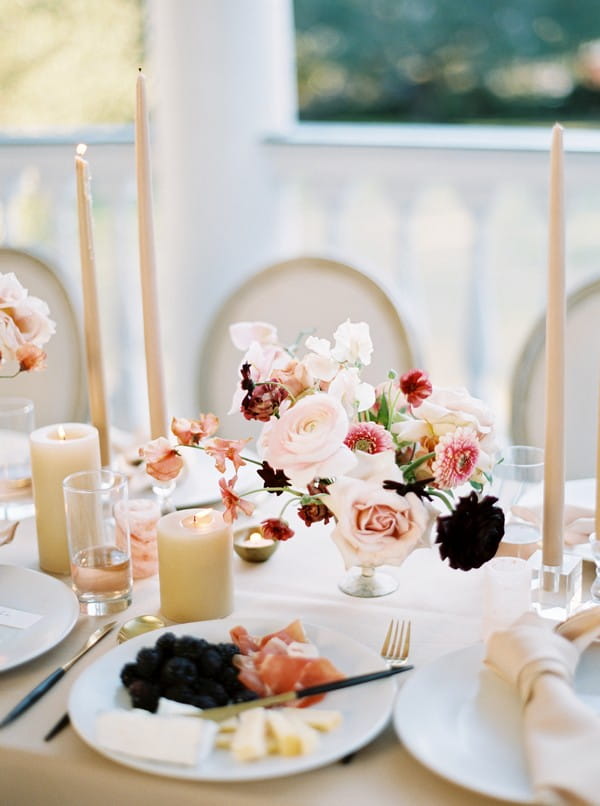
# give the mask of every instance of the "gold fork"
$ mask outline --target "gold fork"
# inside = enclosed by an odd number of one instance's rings
[[[411,624],[410,620],[402,621],[393,618],[390,622],[380,653],[390,668],[397,668],[406,664],[408,660],[408,656],[410,648]]]

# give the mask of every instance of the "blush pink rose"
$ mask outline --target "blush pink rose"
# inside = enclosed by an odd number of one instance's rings
[[[347,568],[354,566],[378,566],[384,564],[400,565],[425,536],[429,526],[430,515],[421,500],[413,492],[402,496],[393,491],[383,489],[382,483],[342,476],[329,486],[328,495],[323,496],[324,503],[334,513],[337,523],[331,535],[342,555]]]
[[[357,461],[354,455],[344,442],[349,426],[348,416],[340,402],[326,394],[316,393],[303,398],[286,409],[282,406],[280,418],[266,424],[260,438],[262,457],[272,468],[284,470],[293,485],[303,487],[316,478],[331,478],[349,471]]]

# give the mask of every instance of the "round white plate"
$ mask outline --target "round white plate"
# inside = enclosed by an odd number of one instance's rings
[[[394,726],[399,737],[408,750],[423,764],[446,779],[481,794],[517,803],[533,803],[533,793],[527,770],[523,746],[521,707],[515,690],[483,665],[483,645],[478,644],[445,656],[416,671],[401,689],[394,708]],[[594,644],[584,653],[577,670],[574,686],[583,701],[600,713],[600,680],[597,672],[600,662],[600,645]]]
[[[17,629],[12,627],[0,626],[0,671],[5,671],[35,658],[54,647],[68,635],[76,622],[79,614],[79,603],[73,591],[62,582],[51,576],[29,569],[6,565],[0,565],[0,606],[42,616],[39,620],[26,629]]]
[[[142,635],[112,650],[86,669],[73,686],[69,701],[71,723],[81,738],[94,749],[121,764],[154,774],[185,779],[229,782],[267,779],[296,774],[332,763],[368,743],[384,728],[390,716],[396,687],[391,678],[329,694],[319,707],[340,710],[343,716],[343,724],[330,733],[320,735],[319,748],[310,755],[297,757],[270,756],[252,763],[237,762],[228,750],[217,749],[199,766],[187,768],[138,759],[103,749],[96,742],[96,717],[100,712],[119,707],[130,709],[128,694],[120,682],[119,674],[124,663],[133,661],[141,646],[152,646],[162,633],[171,631],[178,635],[190,634],[215,642],[229,640],[229,628],[241,623],[253,634],[266,634],[286,625],[282,623],[230,618],[225,620],[178,625],[153,632],[151,636]],[[353,675],[385,668],[378,653],[346,636],[326,628],[305,624],[308,637],[319,649],[321,656],[328,658],[346,675]]]

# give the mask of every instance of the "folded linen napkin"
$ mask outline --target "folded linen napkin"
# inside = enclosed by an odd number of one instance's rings
[[[573,505],[565,505],[563,522],[565,543],[571,545],[586,543],[590,535],[595,529],[595,509]],[[517,517],[532,524],[541,529],[542,519],[542,506],[529,507],[513,506],[510,512]]]
[[[527,760],[537,803],[552,806],[597,806],[600,802],[600,770],[596,750],[600,743],[600,718],[578,698],[572,687],[574,673],[580,654],[600,633],[600,605],[576,614],[553,631],[547,621],[533,613],[526,614],[507,630],[491,634],[487,644],[485,663],[501,677],[517,688],[523,705],[523,725]]]

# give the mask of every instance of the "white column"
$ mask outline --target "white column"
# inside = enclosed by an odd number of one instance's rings
[[[198,364],[202,338],[219,302],[248,274],[276,256],[276,190],[261,144],[264,135],[288,129],[295,117],[296,101],[292,13],[290,0],[172,0],[149,0],[151,62],[143,66],[148,79],[148,91],[155,142],[153,147],[158,251],[158,275],[170,414],[195,416],[201,380]],[[234,382],[232,368],[223,368],[223,383]],[[136,78],[131,76],[132,94]]]

